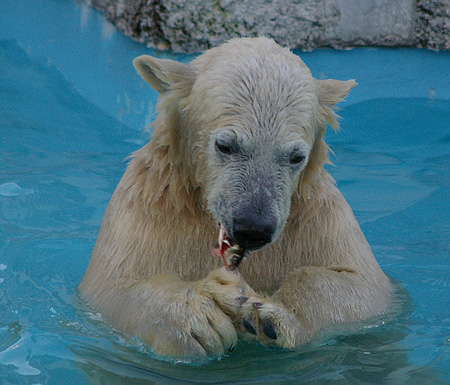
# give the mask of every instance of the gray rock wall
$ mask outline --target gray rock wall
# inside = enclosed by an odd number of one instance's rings
[[[369,45],[382,46],[415,46],[436,49],[450,49],[450,0],[88,0],[91,5],[103,11],[109,19],[126,34],[153,47],[172,50],[176,52],[199,52],[218,45],[232,38],[245,36],[249,37],[265,35],[273,38],[282,45],[307,50],[322,47],[344,48]]]
[[[415,41],[417,46],[439,50],[450,50],[450,0],[417,0],[417,18],[415,26]]]

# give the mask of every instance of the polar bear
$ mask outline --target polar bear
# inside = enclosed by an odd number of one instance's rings
[[[135,153],[107,208],[89,266],[80,286],[81,297],[114,326],[146,342],[159,354],[177,357],[207,357],[220,355],[235,347],[238,337],[284,348],[295,348],[310,340],[318,331],[330,325],[366,319],[387,311],[392,296],[393,286],[377,263],[352,211],[323,165],[328,162],[328,148],[324,140],[326,126],[338,127],[334,106],[345,98],[356,85],[356,81],[316,80],[300,58],[271,40],[262,37],[236,39],[206,52],[188,64],[146,56],[136,57],[134,64],[142,78],[159,93],[158,112],[151,141]],[[219,235],[232,245],[238,245],[248,255],[238,268],[223,267],[221,259],[211,253]]]

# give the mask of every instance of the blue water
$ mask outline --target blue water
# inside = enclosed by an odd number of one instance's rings
[[[85,307],[78,299],[75,290],[86,269],[106,205],[125,168],[125,158],[149,139],[142,131],[152,119],[156,95],[135,74],[130,60],[145,52],[186,61],[191,57],[154,52],[123,36],[99,14],[85,5],[65,0],[19,1],[0,1],[0,384],[299,384],[450,384],[450,54],[415,50],[362,49],[338,52],[326,50],[300,54],[317,77],[356,78],[360,84],[342,106],[342,132],[328,134],[328,141],[334,151],[332,173],[353,208],[382,268],[409,293],[395,318],[365,324],[355,333],[324,337],[299,351],[283,352],[243,343],[229,356],[199,366],[160,361],[138,340],[133,340],[104,324],[100,315]]]

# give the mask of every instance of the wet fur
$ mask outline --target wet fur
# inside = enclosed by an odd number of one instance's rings
[[[237,333],[265,344],[293,347],[307,341],[321,328],[331,324],[364,319],[386,311],[392,290],[391,284],[378,265],[352,211],[323,166],[328,162],[328,149],[323,139],[327,123],[338,128],[334,105],[345,98],[356,82],[315,81],[306,66],[294,55],[265,38],[235,40],[201,56],[188,66],[155,61],[154,71],[140,73],[161,95],[158,104],[159,115],[155,122],[151,141],[135,153],[107,208],[89,267],[80,286],[81,296],[115,326],[146,341],[159,353],[180,356],[219,354],[236,343]],[[236,87],[234,95],[221,95],[221,65],[230,65],[230,57],[236,58],[234,65],[246,70],[246,66],[239,58],[254,60],[264,56],[277,59],[268,65],[275,71],[300,71],[299,80],[309,84],[304,94],[294,96],[307,106],[304,136],[310,147],[308,163],[298,177],[280,237],[269,246],[254,253],[239,266],[240,274],[220,270],[221,260],[211,253],[217,239],[218,225],[208,206],[215,176],[208,162],[210,154],[209,133],[218,127],[236,123],[236,114],[243,116],[240,122],[269,119],[271,115],[254,117],[248,101],[242,99],[240,88],[246,76],[229,80]],[[267,97],[287,103],[295,103],[279,89],[277,95],[267,88]],[[269,321],[278,339],[268,338],[261,326]],[[258,334],[250,333],[242,326],[245,319],[253,323]],[[259,74],[261,87],[270,80]],[[290,118],[281,114],[278,118],[283,121]],[[262,308],[255,308],[254,303],[262,303]],[[204,102],[213,98],[216,104]]]

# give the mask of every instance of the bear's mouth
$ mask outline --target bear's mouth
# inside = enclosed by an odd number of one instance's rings
[[[228,236],[225,227],[221,224],[219,224],[219,230],[218,243],[215,249],[215,253],[217,254],[218,253],[223,259],[223,256],[227,250],[231,247],[235,245],[235,242],[229,237]]]
[[[235,269],[239,264],[245,255],[245,250],[234,242],[227,234],[225,227],[221,223],[219,226],[219,231],[218,242],[214,250],[214,254],[222,258],[225,267],[229,270]]]

